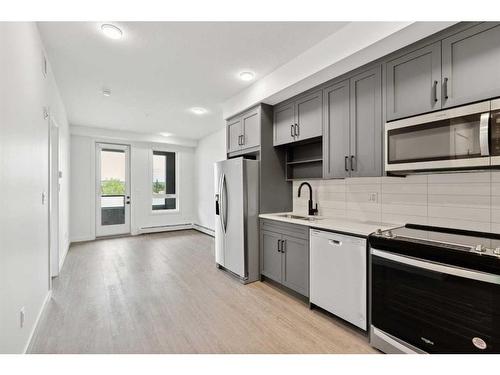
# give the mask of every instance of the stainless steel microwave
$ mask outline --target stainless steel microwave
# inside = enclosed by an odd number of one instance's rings
[[[406,174],[414,172],[483,169],[494,167],[500,168],[500,99],[496,99],[422,115],[385,123],[385,169],[388,174]]]

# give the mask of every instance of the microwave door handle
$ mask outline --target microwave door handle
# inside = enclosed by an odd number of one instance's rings
[[[480,146],[481,156],[488,156],[490,155],[489,148],[489,122],[490,114],[491,113],[487,112],[486,113],[482,113],[480,116],[480,135],[479,133],[480,139]]]

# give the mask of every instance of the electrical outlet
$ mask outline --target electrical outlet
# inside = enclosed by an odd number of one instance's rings
[[[22,328],[24,327],[25,317],[25,307],[23,306],[20,310],[19,320],[20,326],[20,328]]]
[[[378,202],[378,193],[374,192],[370,193],[369,192],[368,200],[369,202],[373,202],[374,203]]]

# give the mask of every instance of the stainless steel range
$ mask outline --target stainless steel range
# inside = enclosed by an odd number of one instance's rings
[[[386,353],[500,353],[500,235],[408,224],[403,227],[385,231],[379,231],[369,236],[371,270],[371,318],[370,341],[373,346]]]

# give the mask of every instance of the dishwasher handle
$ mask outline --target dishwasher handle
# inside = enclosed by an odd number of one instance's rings
[[[342,241],[333,239],[329,239],[331,240],[328,240],[329,245],[336,246],[342,246]]]

